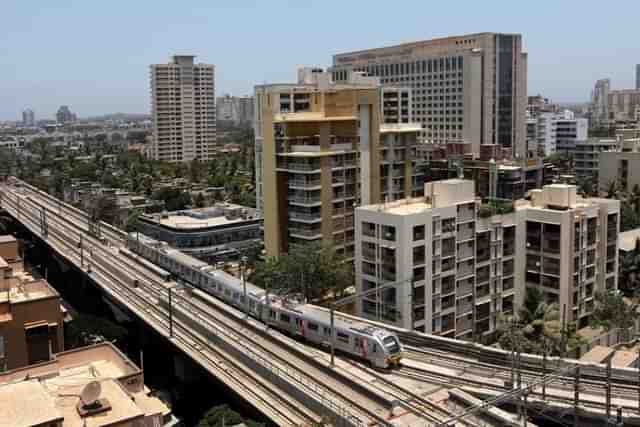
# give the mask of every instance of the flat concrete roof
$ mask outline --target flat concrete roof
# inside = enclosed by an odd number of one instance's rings
[[[636,352],[620,350],[616,350],[614,354],[611,362],[613,367],[629,367],[635,363],[638,358],[638,353]]]
[[[424,198],[417,198],[413,199],[404,199],[392,202],[375,204],[363,206],[358,208],[359,209],[376,212],[381,212],[398,215],[410,215],[423,212],[432,208],[431,204],[426,202]]]
[[[160,414],[165,415],[171,411],[158,399],[148,395],[148,389],[139,383],[120,382],[120,380],[140,373],[139,369],[109,343],[92,346],[57,354],[52,361],[10,371],[0,374],[0,427],[28,427],[58,420],[64,419],[64,427],[98,427],[123,424],[147,416]],[[107,399],[111,407],[108,411],[82,418],[76,408],[82,390],[90,381],[98,381],[101,386],[100,397]]]
[[[29,427],[37,425],[42,425],[62,420],[63,416],[60,410],[55,406],[54,401],[45,388],[38,380],[31,380],[12,384],[0,385],[0,423],[0,427]]]
[[[611,348],[597,345],[580,357],[580,361],[598,363],[602,363],[615,351]]]
[[[3,243],[17,242],[17,240],[14,236],[10,235],[0,235],[0,244]]]

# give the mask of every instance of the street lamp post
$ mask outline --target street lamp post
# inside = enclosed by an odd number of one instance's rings
[[[249,308],[247,295],[246,282],[246,268],[247,258],[248,257],[244,256],[241,259],[241,271],[243,287],[244,300],[245,318],[248,318],[249,314]]]

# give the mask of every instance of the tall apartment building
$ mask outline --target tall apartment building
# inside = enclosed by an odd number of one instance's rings
[[[515,209],[525,211],[526,254],[517,254],[518,258],[526,258],[526,270],[525,281],[527,287],[535,287],[543,291],[546,301],[558,303],[561,310],[566,312],[567,321],[576,323],[579,328],[587,326],[594,309],[595,292],[617,289],[618,267],[618,240],[620,216],[620,204],[618,200],[591,198],[584,199],[577,196],[575,186],[563,184],[553,184],[531,192],[531,201],[526,201]]]
[[[361,71],[380,78],[383,85],[405,86],[412,89],[413,95],[411,105],[414,112],[414,119],[422,125],[422,136],[427,142],[444,143],[461,141],[472,144],[474,154],[479,153],[481,144],[497,144],[512,148],[515,154],[523,157],[526,153],[527,61],[527,54],[522,52],[522,37],[518,34],[479,33],[403,44],[394,46],[365,50],[334,55],[332,71],[335,81],[343,81],[350,70]]]
[[[627,121],[636,122],[640,121],[640,89],[631,89],[611,90],[611,84],[610,79],[604,79],[596,82],[592,97],[592,103],[591,108],[593,125],[597,127],[606,127],[610,126],[616,122],[622,122]]]
[[[635,72],[636,71],[635,75],[636,87],[635,85],[636,90],[640,90],[640,64],[638,64],[637,63]]]
[[[196,159],[206,161],[213,156],[216,139],[216,122],[214,65],[194,63],[194,56],[177,55],[172,57],[171,63],[151,65],[151,81],[153,130],[151,155],[154,159],[175,162],[188,162]]]
[[[247,96],[241,97],[227,95],[216,98],[216,108],[217,120],[220,121],[228,122],[236,126],[249,126],[253,123],[254,107],[254,102],[252,97]]]
[[[496,330],[498,313],[509,314],[523,302],[523,278],[522,259],[515,257],[517,241],[522,242],[522,230],[517,230],[517,212],[486,218],[479,217],[474,180],[450,179],[425,184],[425,197],[360,207],[356,209],[356,285],[359,292],[366,291],[387,283],[399,284],[380,292],[382,304],[377,304],[375,294],[358,302],[357,313],[365,317],[379,319],[402,327],[450,337],[478,340]]]
[[[33,110],[29,108],[26,108],[22,113],[22,122],[23,126],[27,127],[31,127],[35,126],[35,114]]]
[[[356,308],[358,315],[429,333],[458,338],[489,341],[496,329],[501,315],[513,314],[524,298],[526,286],[534,286],[542,290],[547,300],[567,307],[567,319],[585,325],[593,309],[593,299],[595,291],[617,288],[617,245],[619,202],[614,200],[577,198],[575,186],[553,184],[532,192],[532,201],[522,200],[514,202],[512,211],[496,215],[475,197],[473,180],[452,179],[425,184],[425,197],[360,207],[356,209],[356,286],[359,293],[387,284],[394,284],[359,301]]]
[[[575,118],[575,114],[568,109],[560,113],[544,112],[539,113],[534,117],[529,117],[527,121],[528,129],[527,138],[535,138],[537,149],[541,155],[548,156],[557,152],[568,152],[574,149],[578,142],[587,140],[588,136],[588,119],[584,118]]]
[[[422,181],[418,178],[416,148],[419,125],[413,124],[402,106],[409,95],[402,89],[381,92],[377,79],[364,77],[358,73],[352,73],[345,83],[333,83],[331,75],[319,69],[299,69],[298,84],[276,84],[255,86],[255,114],[256,190],[259,210],[264,218],[264,237],[267,254],[275,256],[287,251],[290,244],[318,241],[333,245],[348,257],[353,257],[353,218],[355,205],[376,203],[384,198],[402,198],[422,190]],[[386,124],[382,112],[383,108],[397,112],[396,116],[389,115]]]

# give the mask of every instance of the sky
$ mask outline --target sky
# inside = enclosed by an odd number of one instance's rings
[[[81,117],[117,112],[148,113],[150,109],[149,64],[166,63],[172,54],[194,54],[199,62],[216,64],[216,94],[248,95],[257,83],[294,81],[296,68],[303,65],[328,66],[336,53],[446,36],[478,32],[513,32],[522,34],[524,46],[529,55],[528,91],[531,96],[540,93],[557,102],[587,102],[595,79],[610,77],[614,88],[629,88],[633,86],[635,64],[640,62],[640,38],[638,34],[640,1],[636,0],[459,0],[455,1],[421,0],[254,0],[111,0],[107,1],[87,0],[2,0],[0,34],[0,120],[18,120],[24,107],[35,109],[37,119],[52,118],[59,105],[66,104]]]

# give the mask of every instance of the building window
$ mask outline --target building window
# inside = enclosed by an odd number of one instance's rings
[[[426,252],[425,250],[425,246],[421,245],[413,248],[413,265],[420,265],[425,263],[425,256]]]
[[[424,225],[420,225],[418,226],[414,226],[413,229],[413,240],[415,241],[424,240],[425,238],[425,227]]]
[[[395,228],[396,227],[392,226],[383,225],[382,228],[382,238],[389,241],[395,241]]]

